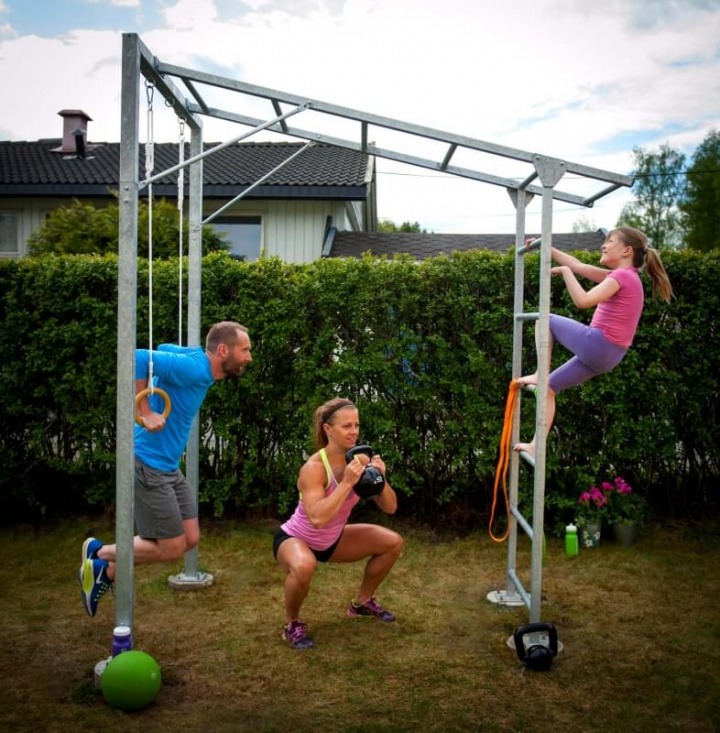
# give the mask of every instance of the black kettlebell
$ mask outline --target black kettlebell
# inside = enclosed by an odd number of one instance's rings
[[[558,653],[557,627],[550,623],[539,622],[517,627],[514,633],[514,641],[518,658],[525,663],[527,668],[534,671],[550,671],[552,660]],[[532,643],[526,648],[523,638],[531,634],[547,634],[549,647],[542,643]]]
[[[384,487],[385,479],[380,470],[373,466],[368,465],[360,478],[353,488],[356,494],[362,499],[370,499],[379,496]],[[346,463],[350,463],[358,455],[365,455],[370,459],[374,456],[374,451],[370,446],[364,445],[360,445],[354,447],[347,451],[346,456]]]

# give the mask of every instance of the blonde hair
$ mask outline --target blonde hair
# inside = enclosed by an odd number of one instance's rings
[[[644,267],[645,271],[651,279],[652,285],[652,298],[660,297],[667,302],[671,301],[672,288],[669,278],[662,263],[659,252],[648,244],[646,235],[640,230],[627,226],[623,226],[612,231],[607,235],[618,234],[625,245],[630,246],[633,250],[633,266],[639,269]]]
[[[314,415],[314,428],[315,450],[319,450],[328,445],[328,439],[323,427],[324,424],[332,424],[336,413],[342,409],[347,408],[357,409],[353,402],[344,398],[333,398],[316,409]]]

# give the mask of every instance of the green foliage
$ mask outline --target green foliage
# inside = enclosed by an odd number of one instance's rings
[[[75,200],[72,205],[59,207],[50,214],[42,227],[31,235],[28,241],[30,255],[57,254],[67,255],[88,254],[101,255],[118,252],[119,209],[115,202],[102,209]],[[178,256],[179,242],[179,224],[177,207],[163,199],[153,201],[153,259],[165,259]],[[140,200],[138,216],[138,256],[148,258],[149,222],[149,208],[146,201]],[[227,245],[222,236],[209,225],[203,228],[203,254],[225,249]],[[183,252],[188,253],[188,227],[186,222],[183,228]]]
[[[585,215],[581,215],[572,225],[572,233],[593,232],[599,230],[594,220],[591,219]]]
[[[641,230],[648,236],[654,247],[661,249],[677,246],[681,241],[683,222],[678,206],[683,194],[685,181],[682,175],[685,157],[681,152],[667,145],[662,145],[657,152],[645,150],[639,147],[633,148],[635,167],[632,174],[637,178],[632,190],[637,199],[623,208],[616,226],[631,226]]]
[[[685,196],[680,207],[687,216],[687,226],[685,240],[689,248],[701,251],[720,249],[720,132],[712,130],[695,152],[688,172]]]
[[[513,256],[470,251],[415,264],[409,259],[326,259],[302,266],[273,259],[241,263],[220,252],[203,260],[203,335],[216,320],[235,319],[250,328],[254,361],[241,380],[221,382],[211,389],[201,412],[201,509],[217,516],[258,512],[285,515],[297,500],[297,470],[312,449],[311,418],[317,405],[338,394],[354,399],[362,412],[362,438],[382,452],[402,499],[400,513],[431,521],[476,526],[487,519],[511,367]],[[657,512],[685,516],[718,510],[720,387],[716,366],[720,361],[720,254],[670,251],[663,255],[677,298],[668,306],[648,299],[637,338],[622,364],[609,374],[561,394],[547,458],[547,527],[557,529],[573,517],[578,494],[600,475],[622,475]],[[117,258],[110,256],[57,257],[0,263],[0,493],[6,518],[113,505],[114,496]],[[177,341],[177,261],[155,264],[154,341]],[[147,261],[139,261],[137,343],[144,346],[147,336]],[[582,319],[590,315],[573,307],[561,282],[553,281],[553,312]],[[537,255],[527,255],[526,309],[537,308]],[[529,438],[534,428],[534,399],[524,397],[522,436]],[[529,509],[531,473],[521,470],[522,504]],[[530,329],[526,329],[526,368],[535,366]],[[558,346],[553,364],[564,362],[568,353]],[[580,253],[579,258],[597,263],[596,254]]]
[[[419,222],[413,222],[405,221],[399,226],[389,219],[381,219],[378,223],[378,232],[393,232],[416,233],[427,233],[427,230],[421,228]]]

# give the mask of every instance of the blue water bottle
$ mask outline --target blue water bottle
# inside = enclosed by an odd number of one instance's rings
[[[132,639],[130,627],[122,625],[114,628],[112,644],[112,658],[123,652],[132,650]]]
[[[577,529],[576,525],[570,524],[566,526],[565,544],[566,556],[578,556],[579,547]]]

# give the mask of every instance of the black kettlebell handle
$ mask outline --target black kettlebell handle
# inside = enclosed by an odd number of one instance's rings
[[[346,454],[346,463],[348,464],[358,455],[366,455],[370,460],[374,456],[374,452],[373,448],[367,445],[358,445],[348,450]]]
[[[558,650],[557,629],[553,624],[544,622],[537,622],[518,627],[514,633],[514,642],[519,660],[525,662],[527,659],[527,654],[523,641],[523,637],[529,634],[536,633],[547,633],[549,638],[549,652],[551,657],[556,657]]]

